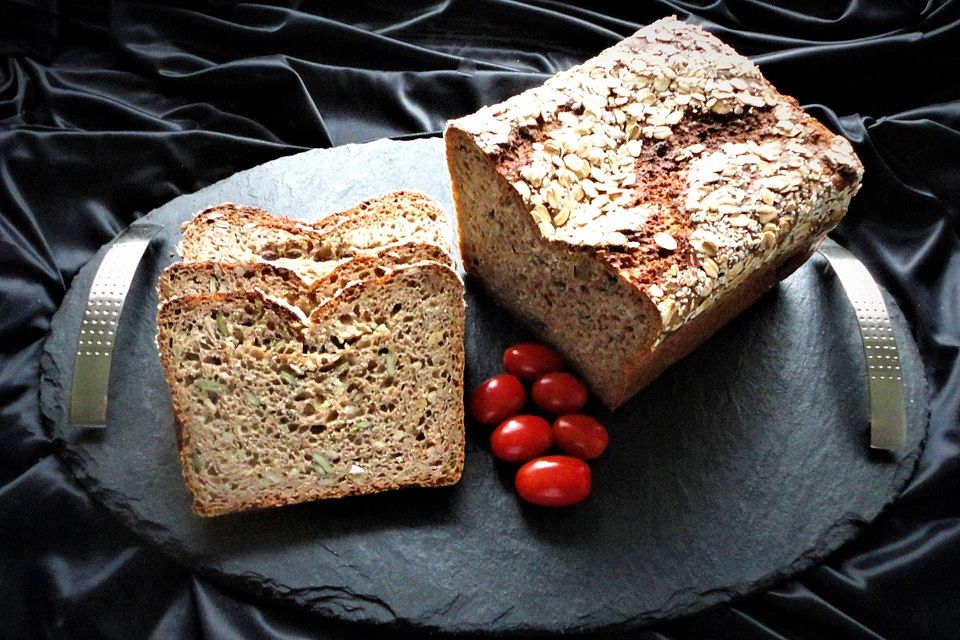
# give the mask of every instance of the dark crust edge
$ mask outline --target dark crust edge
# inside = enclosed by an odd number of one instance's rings
[[[184,245],[193,241],[195,236],[199,236],[203,230],[203,226],[214,221],[209,219],[211,215],[222,214],[216,219],[238,225],[248,223],[255,223],[261,226],[288,231],[294,233],[304,233],[311,236],[318,241],[323,239],[323,235],[310,224],[287,217],[274,214],[259,207],[227,202],[209,207],[199,212],[183,226],[182,239]]]
[[[211,273],[217,269],[226,270],[237,268],[271,273],[285,280],[287,284],[298,291],[306,290],[309,286],[295,270],[266,261],[260,262],[223,262],[212,260],[203,260],[205,261],[177,262],[173,263],[163,270],[158,278],[157,287],[158,297],[162,302],[189,296],[174,296],[166,297],[162,295],[161,285],[165,283],[169,285],[171,276],[182,272],[187,275]]]
[[[452,260],[449,254],[440,247],[431,243],[423,242],[406,242],[396,244],[386,245],[361,253],[354,254],[344,259],[329,273],[317,279],[305,287],[305,291],[313,298],[317,290],[328,286],[341,269],[350,264],[361,264],[367,266],[374,266],[378,264],[382,254],[387,252],[396,250],[402,247],[422,251],[423,257],[416,263],[387,267],[391,272],[421,262],[432,261],[445,266],[452,267]]]
[[[269,272],[283,279],[299,293],[311,293],[320,287],[321,283],[326,283],[344,266],[354,261],[361,261],[365,263],[375,262],[382,254],[402,248],[421,251],[424,255],[423,261],[432,260],[448,266],[454,265],[452,259],[446,251],[437,245],[426,242],[405,242],[386,245],[366,250],[361,253],[325,262],[336,263],[331,272],[309,283],[298,274],[296,269],[269,261],[243,262],[224,262],[213,260],[174,262],[161,272],[156,287],[159,299],[163,302],[187,296],[175,296],[165,297],[160,289],[163,283],[169,284],[170,274],[181,272],[188,274],[199,274],[213,271],[218,267],[225,270],[235,268],[258,271]]]
[[[663,341],[653,350],[639,355],[623,372],[617,390],[595,390],[603,403],[610,411],[622,405],[641,389],[649,384],[669,367],[693,351],[803,264],[811,255],[811,238],[750,274],[713,305],[684,324],[678,329],[667,334]]]

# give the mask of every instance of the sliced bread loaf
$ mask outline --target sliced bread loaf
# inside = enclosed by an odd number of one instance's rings
[[[256,292],[207,293],[169,299],[158,311],[158,348],[172,394],[183,471],[196,513],[202,516],[414,486],[440,486],[457,482],[463,465],[463,348],[464,314],[462,283],[450,268],[433,263],[405,267],[350,285],[312,311],[307,321],[287,306]]]

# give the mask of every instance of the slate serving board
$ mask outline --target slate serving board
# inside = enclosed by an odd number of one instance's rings
[[[594,464],[595,493],[586,503],[566,511],[539,510],[518,502],[511,488],[513,466],[494,463],[486,447],[487,430],[468,423],[467,463],[461,484],[450,489],[414,490],[209,519],[192,516],[177,461],[171,405],[154,346],[157,274],[174,258],[180,223],[202,208],[225,200],[258,205],[292,217],[315,218],[395,188],[421,189],[453,211],[441,140],[387,141],[307,152],[244,171],[194,194],[179,197],[143,218],[167,225],[147,255],[126,302],[116,346],[107,429],[71,430],[66,419],[74,351],[84,300],[101,253],[79,273],[53,321],[42,362],[42,410],[70,468],[90,492],[133,531],[181,561],[217,579],[339,619],[454,632],[559,632],[639,625],[685,615],[764,587],[808,567],[850,539],[895,497],[913,472],[925,435],[928,413],[922,364],[903,317],[888,296],[902,357],[908,405],[908,447],[892,456],[867,449],[868,394],[854,316],[832,274],[817,257],[614,414],[600,412],[612,435],[609,452]],[[468,285],[467,390],[499,370],[502,348],[527,336],[473,284]]]

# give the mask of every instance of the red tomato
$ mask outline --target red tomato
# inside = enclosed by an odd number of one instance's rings
[[[560,372],[552,372],[541,377],[532,385],[531,396],[535,404],[544,411],[557,415],[577,413],[586,404],[588,397],[588,391],[584,384],[576,377],[568,373]]]
[[[526,401],[526,392],[521,382],[514,376],[510,374],[500,374],[489,379],[480,384],[474,391],[470,400],[470,412],[474,419],[482,424],[489,425],[497,424],[517,414],[521,409]]]
[[[501,423],[491,434],[491,446],[493,454],[499,459],[509,462],[524,462],[542,454],[549,449],[553,441],[553,433],[549,423],[541,417],[533,415],[518,415]]]
[[[609,436],[607,430],[599,421],[589,416],[578,414],[561,416],[553,422],[553,435],[557,446],[567,454],[586,460],[591,460],[600,456],[608,446]]]
[[[564,366],[563,358],[553,350],[543,345],[532,342],[526,342],[513,345],[505,350],[503,357],[503,364],[507,371],[523,380],[532,381],[548,373],[562,370]]]
[[[580,502],[588,497],[591,491],[592,479],[590,468],[584,461],[568,456],[546,456],[529,461],[518,470],[515,479],[516,490],[522,499],[535,505],[551,507],[564,507]]]

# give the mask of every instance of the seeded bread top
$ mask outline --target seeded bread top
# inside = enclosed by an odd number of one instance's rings
[[[697,315],[756,268],[835,226],[861,183],[862,167],[847,140],[833,134],[801,110],[794,99],[780,95],[751,62],[697,27],[667,17],[647,27],[581,65],[552,77],[543,85],[450,123],[450,127],[467,133],[515,189],[544,238],[598,254],[614,274],[639,289],[657,305],[666,333]]]

